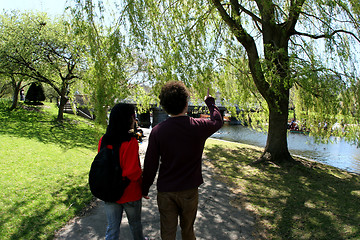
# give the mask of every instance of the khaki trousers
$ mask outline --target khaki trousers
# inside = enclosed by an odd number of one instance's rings
[[[173,240],[176,238],[176,234],[178,222],[178,218],[180,217],[180,223],[182,238],[182,240],[194,240],[196,239],[193,227],[195,220],[197,212],[198,202],[198,188],[197,188],[176,192],[158,192],[157,198],[158,206],[160,214],[161,232],[161,236],[162,240]]]

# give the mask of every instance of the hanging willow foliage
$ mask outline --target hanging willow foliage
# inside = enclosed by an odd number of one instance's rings
[[[156,95],[164,82],[171,80],[180,80],[192,89],[194,98],[203,98],[209,87],[212,96],[219,92],[224,105],[228,107],[232,112],[255,127],[259,126],[264,130],[269,130],[268,139],[263,156],[269,153],[271,160],[287,160],[291,158],[287,148],[286,131],[289,107],[294,107],[297,119],[311,128],[311,133],[326,138],[331,134],[340,134],[341,131],[327,132],[322,131],[322,124],[326,121],[329,127],[338,122],[349,128],[342,129],[348,139],[356,140],[359,109],[357,102],[359,96],[358,77],[356,57],[359,51],[360,40],[358,20],[360,11],[359,2],[354,0],[346,1],[323,1],[319,0],[283,1],[260,0],[248,1],[228,0],[224,1],[216,0],[125,0],[118,1],[117,12],[121,13],[122,24],[126,27],[127,37],[134,48],[140,51],[142,56],[146,56],[146,77]]]
[[[73,5],[69,6],[71,14],[70,22],[78,30],[78,34],[84,36],[84,43],[88,48],[88,57],[87,61],[88,69],[85,80],[87,92],[92,96],[92,101],[94,105],[96,120],[100,123],[106,124],[108,111],[116,102],[125,101],[135,102],[141,105],[138,110],[146,110],[152,102],[148,101],[148,97],[149,93],[145,92],[142,86],[146,81],[142,75],[144,64],[144,56],[142,56],[127,34],[126,27],[126,20],[121,12],[111,11],[111,6],[105,6],[102,1],[94,2],[90,0],[83,1],[75,0]]]

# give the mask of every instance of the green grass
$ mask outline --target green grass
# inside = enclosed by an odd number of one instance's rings
[[[96,150],[97,142],[102,131],[91,123],[78,117],[66,114],[64,124],[59,124],[55,122],[57,111],[53,105],[49,104],[29,110],[20,108],[10,112],[5,108],[9,105],[6,101],[0,101],[0,108],[0,230],[0,239],[52,239],[55,231],[62,227],[65,223],[77,214],[91,201],[92,197],[87,184],[88,171]]]
[[[267,239],[360,239],[360,176],[317,163],[296,159],[302,163],[289,168],[281,167],[273,164],[251,165],[261,153],[263,149],[241,144],[208,139],[205,151],[208,159],[207,163],[215,168],[218,177],[227,182],[238,195],[232,204],[239,204],[255,214],[257,221],[257,232],[260,238]]]

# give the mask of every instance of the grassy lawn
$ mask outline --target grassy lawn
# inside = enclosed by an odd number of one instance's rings
[[[217,173],[217,177],[229,184],[238,196],[231,204],[239,204],[255,214],[257,221],[257,231],[262,239],[330,239],[334,240],[347,239],[360,239],[360,176],[342,171],[338,169],[320,164],[299,159],[303,163],[291,168],[280,167],[274,164],[262,165],[250,165],[260,155],[263,149],[241,144],[209,139],[206,145],[207,164],[211,165]]]
[[[0,224],[0,239],[52,239],[55,231],[62,227],[66,222],[77,214],[91,201],[92,197],[87,185],[88,171],[96,149],[97,141],[102,130],[95,127],[84,119],[70,115],[65,116],[66,120],[61,125],[54,122],[57,112],[55,106],[48,104],[44,106],[30,110],[20,109],[10,112],[6,111],[7,102],[1,101],[0,106]]]

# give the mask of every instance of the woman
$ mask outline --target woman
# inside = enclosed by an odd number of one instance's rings
[[[133,130],[135,123],[135,109],[134,105],[121,103],[115,105],[111,111],[108,125],[105,135],[100,139],[98,149],[100,150],[101,145],[106,146],[110,145],[112,146],[119,145],[119,161],[123,171],[122,175],[130,179],[131,182],[125,190],[123,195],[117,202],[105,202],[105,208],[108,224],[106,232],[106,240],[115,239],[119,239],[120,231],[120,227],[123,211],[125,210],[133,237],[136,240],[144,239],[142,230],[141,213],[142,201],[141,203],[142,194],[141,190],[142,172],[140,164],[138,143]]]

